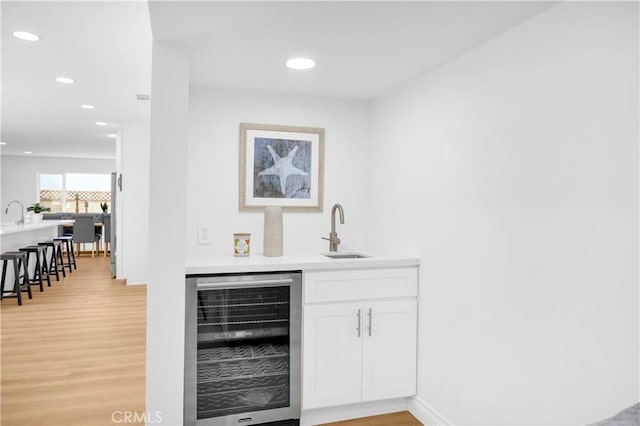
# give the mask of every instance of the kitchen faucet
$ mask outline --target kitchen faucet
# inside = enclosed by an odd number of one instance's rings
[[[335,227],[336,225],[335,220],[335,216],[336,210],[339,210],[340,216],[340,223],[344,225],[344,214],[342,206],[339,204],[335,204],[332,209],[331,216],[332,216],[331,225],[331,232],[329,238],[323,237],[321,238],[330,241],[330,247],[329,252],[337,252],[339,243],[342,241],[338,237]]]
[[[24,223],[24,209],[23,205],[20,201],[16,200],[12,200],[14,201],[10,201],[6,207],[5,212],[5,214],[8,214],[8,210],[10,205],[14,203],[16,203],[20,205],[21,209],[20,211],[21,215],[20,220],[16,221],[16,224],[19,225],[23,225]]]

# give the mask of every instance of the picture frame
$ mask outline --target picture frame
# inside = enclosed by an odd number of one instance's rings
[[[323,212],[324,166],[324,128],[318,128],[248,123],[240,123],[239,211],[263,211],[266,206],[281,206],[284,211],[309,212]]]

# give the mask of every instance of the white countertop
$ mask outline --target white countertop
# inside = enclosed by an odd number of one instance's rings
[[[419,266],[419,259],[375,252],[371,250],[357,251],[369,257],[357,259],[332,259],[322,255],[310,253],[304,254],[286,254],[280,257],[266,257],[260,254],[252,254],[246,257],[236,257],[231,254],[227,255],[195,254],[187,256],[186,275],[228,273],[263,272],[298,270],[311,271],[346,269],[358,269]]]
[[[8,224],[0,224],[0,235],[15,234],[13,233],[27,232],[39,229],[54,227],[61,225],[73,225],[74,220],[43,220],[38,222],[34,222],[22,225]]]

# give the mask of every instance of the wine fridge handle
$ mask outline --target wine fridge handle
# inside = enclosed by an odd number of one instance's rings
[[[357,337],[361,337],[361,309],[359,308],[357,312]]]
[[[372,308],[369,308],[368,313],[368,336],[371,337],[372,335]]]
[[[269,286],[285,285],[293,283],[293,279],[278,279],[274,280],[256,280],[252,281],[248,280],[244,281],[237,281],[215,282],[197,282],[197,289],[200,290],[223,288],[245,287],[262,286],[260,287]]]

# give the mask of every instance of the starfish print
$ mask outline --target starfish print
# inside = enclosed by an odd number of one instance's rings
[[[286,157],[280,157],[270,145],[267,147],[274,161],[274,165],[273,166],[258,173],[258,176],[269,175],[277,175],[279,179],[281,193],[285,195],[286,178],[290,175],[298,175],[307,176],[308,173],[293,166],[292,162],[299,147],[295,146]]]

